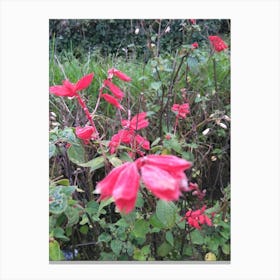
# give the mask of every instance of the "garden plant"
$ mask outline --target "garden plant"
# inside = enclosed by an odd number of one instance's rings
[[[158,20],[51,20],[50,24],[49,107],[50,111],[49,150],[49,260],[57,261],[230,261],[230,29],[230,23],[226,20]],[[106,37],[107,32],[111,34],[111,39]]]

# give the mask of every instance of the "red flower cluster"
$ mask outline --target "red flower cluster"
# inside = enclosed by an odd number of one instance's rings
[[[187,178],[184,171],[193,165],[189,162],[172,155],[149,155],[138,159],[134,162],[130,163],[126,163],[112,170],[102,181],[97,184],[96,193],[101,193],[100,200],[106,199],[112,196],[114,198],[116,205],[121,212],[128,213],[134,209],[140,184],[140,180],[141,178],[146,187],[156,196],[161,199],[168,201],[178,199],[182,191],[186,190],[188,183]]]
[[[215,50],[215,51],[220,52],[226,49],[227,48],[228,48],[227,44],[218,36],[210,36],[208,37],[211,43]]]
[[[81,78],[78,82],[74,84],[67,80],[63,81],[63,85],[53,86],[50,87],[50,92],[58,96],[67,97],[75,97],[79,94],[77,92],[82,90],[88,87],[92,81],[93,77],[94,77],[94,73],[91,73]]]
[[[192,45],[193,50],[194,49],[199,47],[198,43],[196,42],[195,41]]]
[[[125,95],[119,87],[114,84],[111,80],[115,76],[121,80],[126,82],[130,82],[131,78],[119,70],[115,69],[116,68],[112,68],[108,70],[108,77],[103,83],[103,85],[100,91],[100,97],[104,98],[106,101],[114,106],[119,109],[124,110],[124,109],[119,102],[124,96]],[[112,96],[107,93],[102,93],[102,92],[105,87],[106,87],[111,91],[114,96]]]
[[[196,24],[196,19],[189,19],[189,20],[191,23],[192,24]]]
[[[206,205],[204,205],[201,209],[195,210],[197,211],[190,210],[186,213],[185,218],[190,226],[198,229],[199,230],[201,229],[201,225],[205,224],[209,226],[212,226],[212,222],[210,218],[206,215],[204,213],[206,209]]]
[[[137,151],[142,157],[143,153],[140,151],[140,147],[146,150],[150,150],[150,144],[148,140],[138,134],[136,134],[136,131],[147,127],[149,124],[148,120],[146,118],[146,112],[142,112],[133,117],[130,121],[128,120],[123,120],[121,125],[125,128],[121,130],[117,133],[118,134],[113,135],[109,144],[111,154],[115,153],[116,149],[121,144],[119,143],[130,144],[133,149],[137,150]]]
[[[171,109],[173,112],[177,113],[177,118],[186,118],[186,115],[190,113],[190,108],[188,103],[185,103],[181,105],[177,104],[174,104]]]

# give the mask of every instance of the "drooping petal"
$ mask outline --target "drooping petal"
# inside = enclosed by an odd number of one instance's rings
[[[156,196],[161,199],[169,201],[172,200],[176,200],[179,198],[180,192],[179,185],[178,181],[171,176],[168,172],[157,167],[148,165],[143,165],[140,170],[141,170],[142,179],[146,187]]]
[[[106,94],[101,94],[101,98],[102,96],[106,101],[114,106],[119,109],[124,110],[123,106],[112,96],[108,94],[104,93]]]
[[[94,127],[90,126],[85,126],[87,127],[76,127],[75,132],[78,138],[82,139],[83,140],[89,140],[93,138],[94,136],[93,134],[96,132]]]
[[[206,224],[209,226],[212,226],[212,222],[210,218],[208,216],[204,215]]]
[[[78,91],[82,90],[88,87],[91,83],[94,76],[94,73],[90,73],[92,74],[89,74],[81,78],[75,85],[75,90]]]
[[[110,81],[109,80],[105,80],[104,83],[105,86],[109,88],[111,92],[115,95],[116,98],[121,99],[124,97],[124,94],[119,87],[118,87]]]
[[[112,194],[115,200],[115,202],[119,210],[127,214],[133,210],[135,206],[138,191],[140,182],[140,176],[138,172],[136,164],[134,162],[132,163],[128,163],[121,173],[119,175],[117,180],[115,184],[115,187]]]
[[[132,118],[130,123],[130,127],[135,130],[139,130],[145,128],[149,125],[149,121],[146,119],[145,118],[147,117],[147,113],[146,112],[142,112],[136,115]]]
[[[95,193],[100,193],[101,195],[99,199],[99,200],[103,200],[108,198],[112,196],[117,180],[121,172],[127,167],[128,163],[126,163],[122,165],[113,169],[104,179],[97,184]]]
[[[119,70],[115,69],[116,68],[112,68],[108,70],[108,74],[110,75],[114,75],[119,78],[119,79],[124,81],[126,82],[130,82],[131,80],[131,78]]]
[[[67,97],[71,97],[75,96],[75,92],[66,87],[62,85],[57,85],[59,86],[51,86],[49,90],[50,90],[51,93],[56,95],[58,96]]]
[[[178,172],[186,170],[184,169],[189,169],[192,165],[192,163],[183,159],[177,157],[172,155],[149,155],[141,159],[143,165],[148,164],[162,169],[171,172]]]

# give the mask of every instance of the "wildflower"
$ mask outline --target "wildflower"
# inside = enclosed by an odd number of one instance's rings
[[[94,127],[90,126],[87,126],[83,127],[76,127],[75,132],[78,138],[83,139],[85,144],[89,143],[90,138],[91,139],[95,139],[96,137],[96,131]]]
[[[95,192],[101,194],[99,200],[103,200],[112,197],[114,198],[117,208],[121,211],[127,214],[134,209],[141,179],[148,189],[156,196],[161,199],[168,200],[176,200],[180,197],[181,191],[185,190],[187,183],[187,178],[184,172],[185,169],[190,168],[191,163],[187,161],[174,156],[150,155],[138,159],[134,162],[127,163],[115,168],[101,181],[97,185]]]
[[[104,85],[109,88],[112,93],[113,93],[116,98],[121,99],[124,97],[124,94],[119,87],[118,87],[109,80],[108,79],[104,81]]]
[[[206,205],[205,204],[202,208],[195,211],[191,210],[187,211],[186,215],[185,213],[185,218],[190,226],[195,228],[199,230],[201,230],[201,226],[204,224],[209,225],[207,226],[212,226],[212,222],[210,218],[206,215],[204,213],[206,209]]]
[[[198,43],[196,42],[195,41],[192,45],[193,50],[194,49],[199,47]]]
[[[196,19],[190,19],[189,22],[190,20],[191,24],[196,24]]]
[[[210,36],[208,37],[210,41],[212,46],[214,47],[215,51],[220,52],[226,49],[227,48],[228,48],[227,44],[218,36]]]
[[[94,77],[94,73],[91,73],[81,78],[78,82],[74,84],[67,80],[63,81],[63,85],[52,86],[50,87],[50,91],[53,95],[54,94],[58,96],[67,97],[73,98],[71,97],[75,97],[79,94],[77,92],[82,90],[88,87],[92,81],[93,77]]]
[[[174,104],[171,109],[173,112],[177,113],[177,118],[186,118],[186,115],[190,113],[189,103],[185,103],[181,105],[177,104]]]
[[[132,131],[127,130],[123,129],[124,130],[120,130],[117,134],[113,135],[110,142],[109,143],[110,152],[111,154],[115,153],[116,150],[120,144],[120,143],[124,143],[127,144],[131,143],[132,135],[133,137]]]
[[[149,125],[149,121],[146,119],[147,115],[147,113],[146,112],[142,112],[134,116],[131,120],[132,121],[126,120],[122,120],[122,126],[129,129],[135,130],[139,130],[145,128]]]
[[[126,82],[130,82],[131,80],[131,78],[119,70],[115,69],[116,68],[112,68],[108,70],[109,77],[110,76],[114,76],[114,75],[120,79],[121,80]]]
[[[104,98],[106,101],[114,106],[119,109],[124,110],[123,106],[112,96],[106,93],[99,95]]]

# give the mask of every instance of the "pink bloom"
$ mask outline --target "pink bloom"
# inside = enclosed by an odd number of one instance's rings
[[[168,172],[164,170],[152,165],[145,164],[140,168],[143,182],[148,189],[156,196],[161,199],[169,201],[172,200],[176,200],[179,198],[180,192],[179,184],[178,180]]]
[[[196,42],[195,41],[192,45],[192,46],[194,49],[199,47],[198,43]]]
[[[109,143],[110,152],[111,154],[115,153],[115,152],[117,148],[120,144],[121,143],[129,144],[131,143],[132,135],[133,137],[133,132],[128,130],[122,129],[124,130],[120,130],[117,134],[113,135],[110,142]]]
[[[201,209],[195,210],[197,211],[190,210],[186,213],[185,218],[190,226],[196,228],[200,230],[201,229],[201,225],[205,224],[209,226],[212,226],[212,222],[210,218],[206,215],[204,213],[206,209],[206,208],[205,204]]]
[[[114,169],[101,181],[97,184],[96,191],[101,193],[100,200],[104,200],[111,196],[113,197],[118,208],[122,212],[127,214],[133,210],[135,206],[140,180],[140,176],[138,172],[137,167],[135,163],[126,163]]]
[[[116,98],[121,99],[124,97],[124,94],[119,87],[118,87],[109,80],[108,79],[104,81],[104,85],[109,88],[111,92],[115,95]]]
[[[108,74],[111,76],[115,76],[114,75],[117,77],[121,80],[122,80],[126,82],[130,82],[131,80],[131,78],[119,70],[115,69],[116,68],[112,68],[108,70]]]
[[[132,121],[127,120],[123,120],[122,122],[122,126],[126,128],[128,128],[134,130],[139,130],[145,128],[149,125],[149,121],[146,119],[147,113],[146,112],[142,112],[134,116],[131,120]]]
[[[94,127],[90,126],[86,126],[84,127],[76,127],[75,132],[78,138],[79,138],[86,141],[87,142],[91,139],[95,139],[96,133],[96,131]]]
[[[177,113],[177,117],[180,118],[186,118],[186,115],[190,113],[190,108],[188,103],[185,103],[181,105],[177,104],[174,104],[171,109],[173,112]]]
[[[192,24],[196,24],[196,19],[191,19],[189,20]]]
[[[203,200],[206,194],[206,189],[205,189],[202,191],[200,190],[198,185],[195,183],[190,182],[188,188],[187,187],[186,191],[192,191],[192,195],[197,196],[199,200]]]
[[[227,44],[218,36],[210,36],[208,37],[210,41],[212,46],[214,47],[215,51],[220,52],[226,49],[227,48],[228,48]]]
[[[101,98],[102,96],[106,101],[114,106],[119,109],[124,110],[123,106],[112,96],[108,94],[104,93],[105,94],[101,94]]]
[[[63,85],[53,86],[50,87],[50,92],[58,96],[69,97],[73,97],[77,96],[77,92],[82,90],[88,87],[92,81],[93,77],[94,77],[94,73],[91,73],[81,78],[78,82],[74,84],[67,80],[63,81]]]
[[[148,140],[141,136],[137,134],[135,137],[136,142],[143,148],[146,150],[150,150],[150,142]]]

